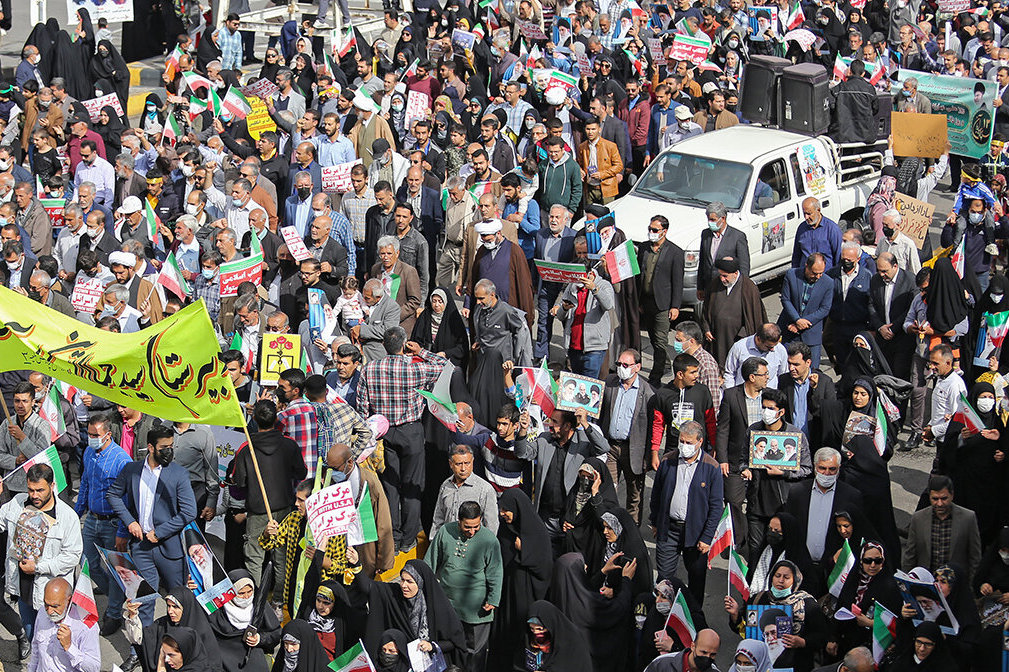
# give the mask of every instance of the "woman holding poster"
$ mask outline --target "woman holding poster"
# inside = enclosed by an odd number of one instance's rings
[[[221,670],[221,657],[217,642],[206,615],[190,590],[182,587],[175,587],[165,597],[166,615],[156,619],[150,626],[142,627],[139,617],[139,602],[129,602],[124,609],[125,621],[123,631],[128,641],[132,644],[140,647],[141,654],[140,661],[145,672],[155,672],[158,668],[158,655],[164,635],[176,628],[185,627],[193,629],[203,643],[209,665],[207,669]]]

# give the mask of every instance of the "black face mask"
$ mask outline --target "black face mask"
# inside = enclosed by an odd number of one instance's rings
[[[882,231],[885,237],[889,239],[893,234],[894,233],[894,229],[893,228],[884,226],[883,228],[882,226]]]
[[[768,544],[773,547],[779,545],[783,542],[783,536],[782,532],[773,530],[768,530],[765,536]]]
[[[399,654],[388,653],[384,651],[379,651],[379,659],[380,667],[385,668],[393,667],[397,662],[399,658]]]
[[[288,400],[286,393],[278,387],[275,391],[276,398],[278,402],[282,403],[286,403]]]
[[[312,187],[297,187],[297,193],[300,200],[306,200],[312,193]]]
[[[155,460],[163,467],[168,466],[174,460],[174,449],[173,445],[168,447],[160,448],[156,449]]]
[[[704,672],[712,668],[713,660],[711,657],[694,654],[692,658],[694,666],[701,672]]]
[[[847,273],[851,272],[855,266],[855,262],[845,259],[840,262],[841,269]]]
[[[41,303],[41,295],[39,291],[33,290],[27,290],[27,296],[32,300]]]

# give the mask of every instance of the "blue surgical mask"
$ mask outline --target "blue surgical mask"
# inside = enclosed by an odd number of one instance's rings
[[[95,450],[100,449],[103,441],[103,437],[91,437],[89,436],[87,440],[89,447]]]
[[[234,207],[239,208],[243,207],[243,205],[242,200],[237,198],[232,198],[232,203]]]
[[[672,343],[673,350],[678,354],[682,354],[684,350],[684,346],[683,342],[674,339]]]
[[[202,268],[201,271],[202,276],[207,280],[212,280],[216,274],[216,270],[212,269]]]
[[[984,212],[969,212],[969,219],[972,224],[978,224],[983,220],[984,216]]]
[[[787,588],[779,589],[772,586],[770,590],[773,596],[777,599],[781,599],[786,597],[791,594],[792,591],[791,588]]]
[[[337,484],[342,483],[346,481],[348,477],[342,470],[338,470],[334,469],[332,472],[332,483]]]

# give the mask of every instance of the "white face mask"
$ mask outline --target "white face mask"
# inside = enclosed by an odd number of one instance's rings
[[[999,555],[1004,564],[1005,564],[1009,565],[1009,552],[999,550]]]
[[[996,304],[1001,302],[1005,295],[1001,294],[991,294],[991,300]]]
[[[648,240],[653,243],[659,241],[661,234],[656,232],[650,232],[646,235],[648,235]]]
[[[198,206],[194,204],[187,203],[185,207],[186,213],[191,216],[196,216],[198,212]]]
[[[836,473],[830,475],[817,472],[815,476],[816,483],[823,489],[829,489],[835,484],[837,477]]]
[[[629,366],[626,366],[622,364],[618,364],[617,369],[617,373],[620,380],[625,381],[630,380],[634,375],[633,367]]]
[[[232,599],[234,606],[243,609],[250,607],[252,605],[254,597],[242,598],[237,596]]]
[[[482,246],[489,251],[493,251],[497,248],[499,244],[495,239],[491,241],[481,241]]]
[[[995,399],[992,397],[984,397],[977,400],[977,406],[978,410],[985,413],[989,412],[994,409],[995,403]]]
[[[190,177],[194,174],[195,170],[194,168],[188,165],[183,165],[181,169],[182,174],[186,177]]]
[[[777,422],[778,418],[778,410],[774,409],[764,408],[762,411],[762,417],[765,424],[769,426]]]
[[[317,210],[313,209],[313,213],[314,217],[321,217],[325,215],[325,211],[323,210]]]
[[[699,449],[695,444],[680,441],[678,445],[680,456],[688,460],[692,459],[697,453]]]

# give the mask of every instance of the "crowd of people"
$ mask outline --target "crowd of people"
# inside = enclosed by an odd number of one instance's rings
[[[4,596],[0,620],[32,670],[94,672],[119,662],[124,671],[307,672],[352,668],[359,641],[374,671],[707,672],[733,646],[731,671],[1001,670],[1009,606],[1009,509],[1005,504],[1008,357],[1001,356],[1009,299],[1005,262],[1009,122],[1002,101],[1009,78],[1009,19],[1001,0],[978,0],[958,15],[923,0],[861,3],[644,2],[419,0],[406,10],[389,0],[378,33],[329,31],[326,12],[287,23],[260,53],[237,13],[217,27],[190,1],[162,6],[185,31],[171,44],[162,93],[149,93],[138,120],[128,119],[130,75],[103,18],[96,32],[85,8],[71,36],[53,19],[31,31],[12,83],[0,83],[0,228],[3,286],[90,327],[118,334],[138,333],[201,301],[214,328],[250,434],[226,466],[211,426],[151,416],[33,370],[0,373],[6,420],[0,426]],[[839,57],[851,59],[832,94],[838,139],[876,144],[879,92],[896,92],[895,111],[931,112],[930,102],[904,70],[996,80],[994,133],[986,156],[901,157],[888,150],[861,220],[845,230],[805,198],[775,322],[750,274],[750,243],[722,202],[703,203],[696,221],[671,221],[656,207],[630,277],[599,261],[632,238],[610,210],[666,147],[745,122],[739,102],[747,62],[756,54],[833,66]],[[322,488],[342,482],[374,520],[374,535],[313,540],[306,502]],[[955,203],[937,240],[913,240],[894,201],[898,192],[926,201],[951,166]],[[891,456],[913,451],[933,457],[927,487],[905,531],[898,527],[891,497]],[[265,342],[297,334],[303,347],[290,365],[268,370]],[[77,596],[84,558],[103,608],[95,624]],[[570,282],[542,280],[536,260],[583,268]],[[674,59],[677,34],[710,45],[701,59]],[[671,239],[683,227],[700,232],[700,252],[686,252]],[[685,302],[686,270],[697,271],[698,304]],[[34,461],[54,444],[64,472]],[[259,269],[236,287],[224,277],[237,267]],[[561,372],[577,376],[569,391],[553,381]],[[228,594],[196,599],[223,582]],[[729,559],[729,591],[717,555]],[[84,103],[113,94],[97,112]],[[104,638],[119,657],[102,656]]]

